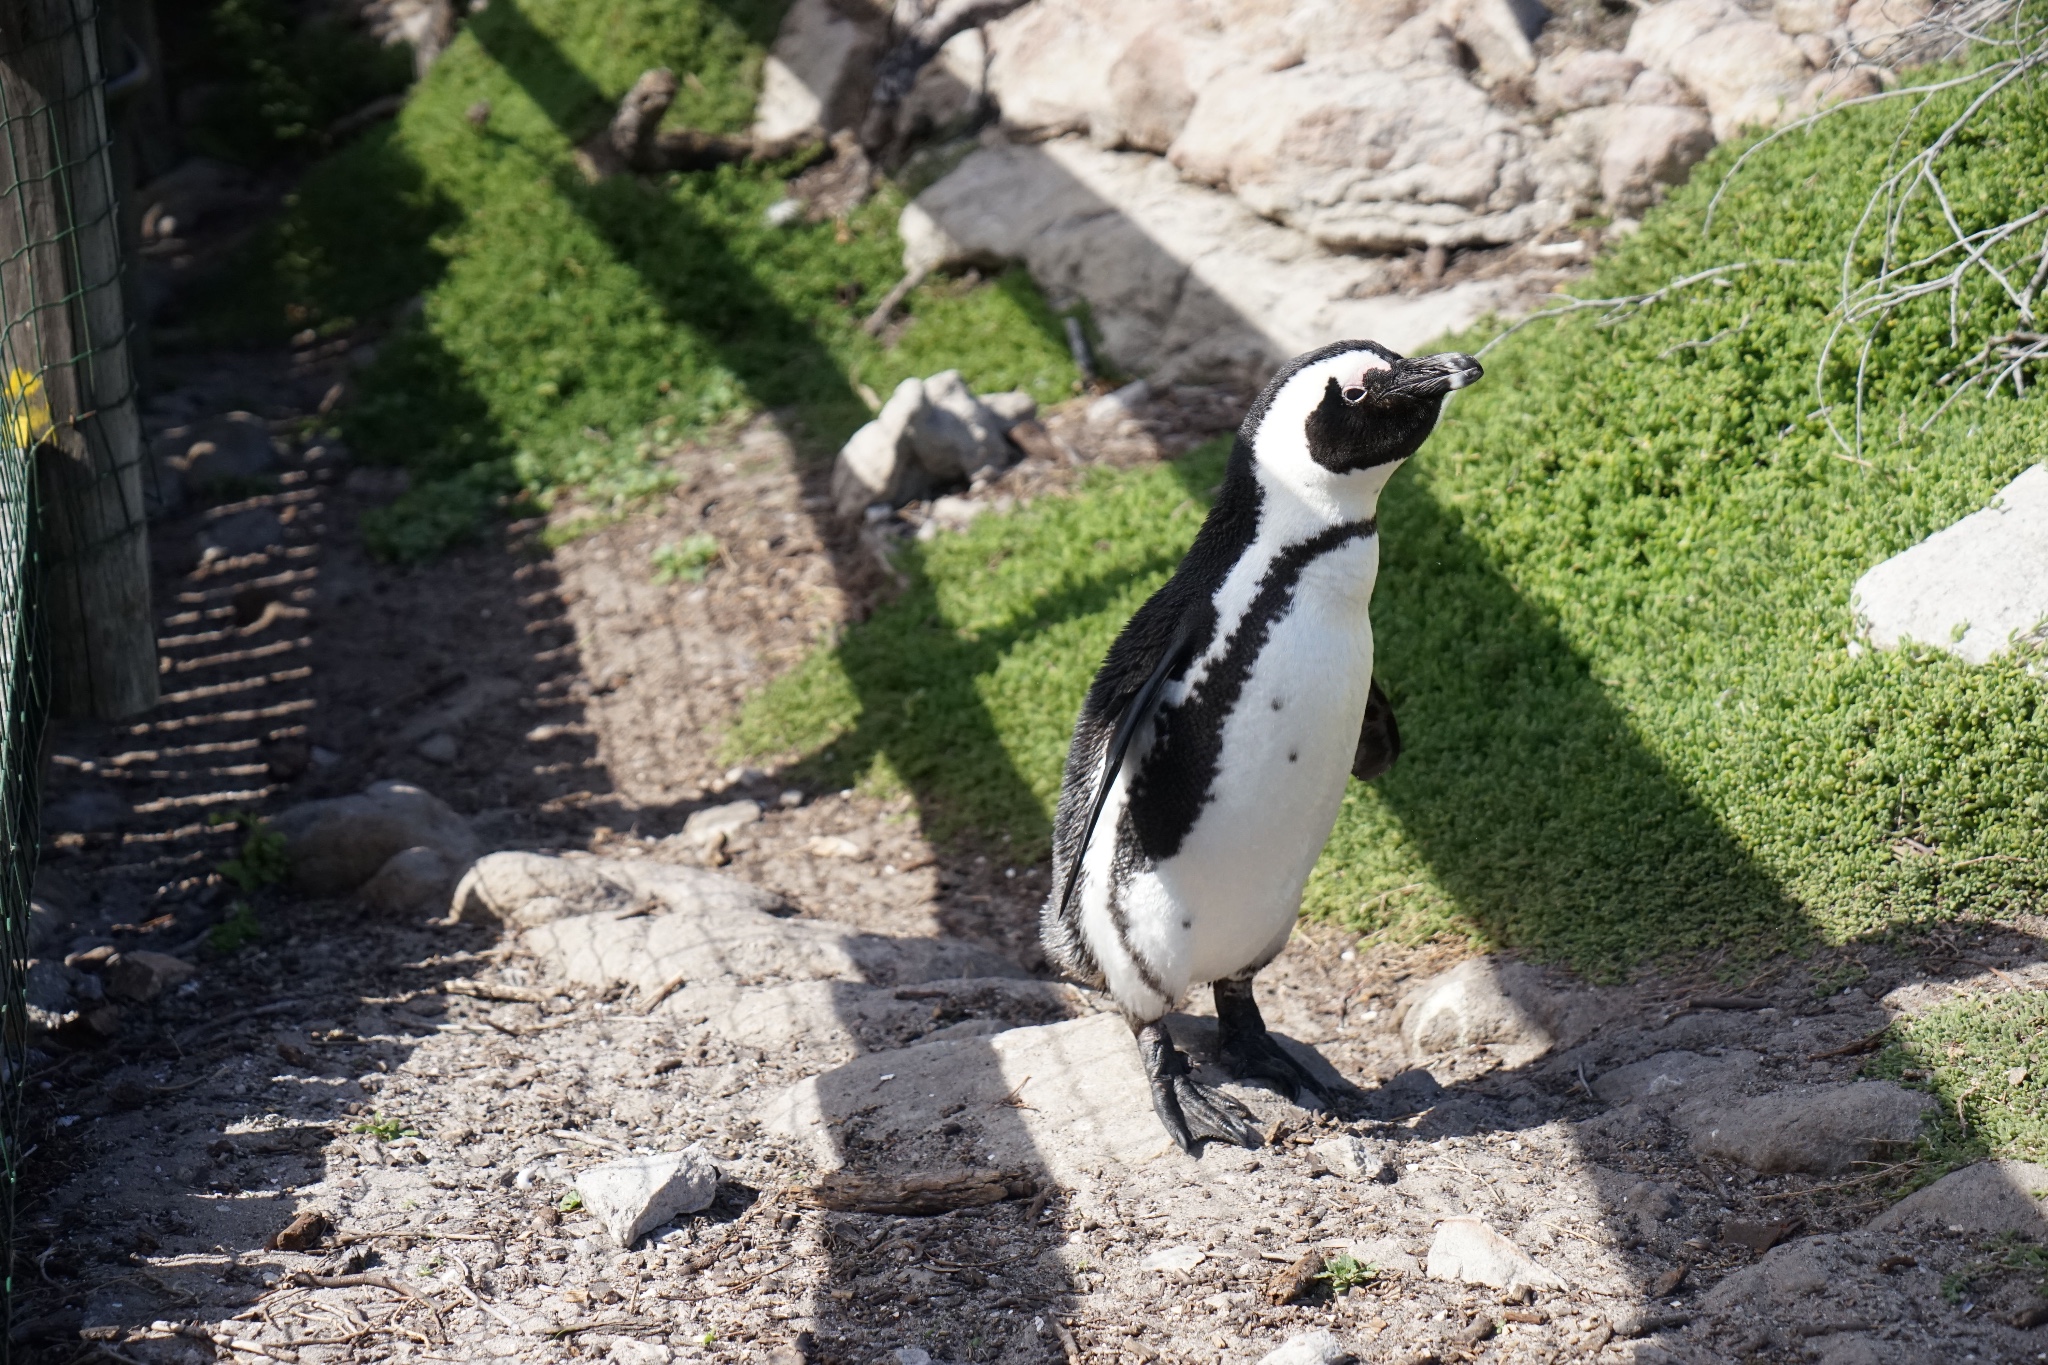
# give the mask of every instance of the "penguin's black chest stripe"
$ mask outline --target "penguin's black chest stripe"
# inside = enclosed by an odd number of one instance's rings
[[[1209,801],[1219,771],[1224,724],[1240,702],[1253,669],[1277,621],[1289,610],[1303,574],[1318,558],[1376,533],[1376,522],[1370,519],[1331,527],[1278,553],[1223,652],[1194,691],[1177,706],[1159,710],[1154,744],[1134,778],[1125,817],[1144,857],[1154,864],[1177,854]]]

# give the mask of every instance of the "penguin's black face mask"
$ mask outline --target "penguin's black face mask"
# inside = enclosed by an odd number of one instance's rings
[[[1447,353],[1410,359],[1391,356],[1386,367],[1365,370],[1342,383],[1336,375],[1329,378],[1323,398],[1306,422],[1307,449],[1317,464],[1336,473],[1347,473],[1403,460],[1414,454],[1435,427],[1445,395],[1479,380],[1483,372],[1478,361],[1467,355]]]

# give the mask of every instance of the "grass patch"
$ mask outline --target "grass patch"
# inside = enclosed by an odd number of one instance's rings
[[[1940,1113],[1928,1139],[1931,1159],[1927,1178],[1987,1157],[2048,1161],[2048,1061],[2041,1042],[2048,1037],[2048,993],[2012,990],[1998,995],[1964,997],[1894,1023],[1889,1045],[1865,1067],[1866,1074],[1929,1090],[1941,1100]]]
[[[720,556],[721,548],[717,538],[707,533],[698,533],[676,542],[664,543],[651,552],[651,578],[658,583],[671,583],[681,581],[702,582],[710,567]]]
[[[685,77],[670,123],[726,132],[747,125],[763,56],[785,5],[778,0],[632,0],[503,0],[475,13],[397,118],[317,166],[201,318],[201,329],[218,339],[385,325],[391,329],[342,416],[343,435],[363,459],[411,468],[415,487],[366,525],[370,546],[388,559],[419,560],[472,534],[510,498],[575,486],[624,502],[661,491],[657,461],[681,438],[766,408],[785,412],[813,449],[832,449],[869,415],[861,387],[885,394],[903,377],[957,367],[978,391],[1025,387],[1044,402],[1066,395],[1076,380],[1057,319],[1021,271],[979,284],[939,281],[915,291],[905,305],[909,326],[890,348],[860,330],[866,311],[900,274],[899,193],[886,189],[844,222],[769,227],[762,213],[783,196],[784,166],[728,167],[712,172],[587,183],[572,154],[644,69],[667,64]]]
[[[1618,326],[1582,314],[1526,328],[1488,355],[1488,380],[1459,398],[1440,431],[1383,501],[1384,561],[1374,606],[1380,674],[1399,712],[1407,752],[1388,778],[1352,789],[1306,898],[1308,912],[1404,939],[1451,933],[1612,975],[1658,957],[1724,947],[1734,959],[1885,933],[1904,923],[2035,906],[2048,886],[2048,749],[2043,684],[2018,657],[1974,669],[1930,650],[1850,657],[1848,588],[1863,570],[1977,507],[2048,448],[2048,408],[2009,395],[1964,397],[1924,434],[1917,427],[1945,397],[1935,378],[2015,321],[2003,299],[1972,283],[1959,298],[1960,346],[1952,346],[1945,298],[1905,307],[1871,337],[1863,465],[1842,458],[1815,409],[1814,366],[1838,292],[1843,248],[1895,145],[1923,140],[1970,97],[1957,90],[1915,118],[1908,100],[1849,109],[1759,152],[1724,198],[1711,236],[1701,230],[1708,197],[1740,149],[1726,146],[1594,272],[1588,296],[1636,292],[1717,264],[1774,261],[1686,291]],[[940,836],[972,831],[1042,857],[1067,732],[1093,669],[1125,616],[1169,572],[1191,538],[1218,463],[1213,450],[1173,468],[1101,477],[1072,502],[1039,506],[906,553],[907,594],[763,694],[735,731],[735,753],[801,752],[820,777],[906,786]],[[2014,217],[2041,201],[2048,164],[2048,95],[2037,77],[1980,114],[1945,162],[1949,198],[1967,228]],[[1908,215],[1906,244],[1939,242],[1937,218]],[[1854,373],[1839,365],[1825,376],[1827,401],[1847,401]]]

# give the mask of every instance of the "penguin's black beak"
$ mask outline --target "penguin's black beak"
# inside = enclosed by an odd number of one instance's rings
[[[1411,398],[1438,398],[1473,384],[1483,377],[1483,369],[1477,358],[1459,353],[1443,353],[1395,361],[1389,387],[1392,393]]]

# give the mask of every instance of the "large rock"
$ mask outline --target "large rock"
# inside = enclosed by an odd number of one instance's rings
[[[898,136],[905,139],[941,139],[963,132],[980,116],[985,102],[988,53],[983,31],[977,28],[963,31],[947,41],[919,73],[897,112]]]
[[[1559,988],[1541,970],[1519,963],[1484,956],[1471,959],[1419,984],[1408,996],[1401,1026],[1404,1039],[1413,1053],[1426,1057],[1481,1044],[1499,1045],[1511,1064],[1521,1064],[1556,1047],[1572,1047],[1612,1016],[1616,1007],[1597,990]]]
[[[1843,23],[1849,11],[1849,0],[1774,0],[1773,19],[1781,30],[1792,35],[1823,34],[1835,29]]]
[[[1162,26],[1176,32],[1188,29],[1190,17],[1172,0],[1134,0],[1108,6],[1085,0],[1036,0],[986,28],[990,54],[987,82],[1005,127],[1039,137],[1087,130],[1108,102],[1114,66],[1133,41],[1149,30]]]
[[[1929,1095],[1885,1082],[1868,1081],[1839,1085],[1800,1087],[1754,1097],[1724,1095],[1683,1115],[1693,1149],[1704,1155],[1730,1161],[1767,1175],[1792,1172],[1839,1173],[1858,1163],[1882,1159],[1915,1143],[1935,1102]]]
[[[866,112],[875,77],[875,66],[887,38],[887,10],[856,0],[796,0],[787,11],[764,66],[753,131],[756,141],[769,146],[786,145],[859,125]]]
[[[1605,50],[1569,50],[1547,60],[1536,70],[1532,93],[1540,109],[1564,113],[1621,102],[1643,67],[1639,61],[1623,53]]]
[[[1104,104],[1091,115],[1089,133],[1096,146],[1164,153],[1181,133],[1194,106],[1197,91],[1227,63],[1231,54],[1219,39],[1175,24],[1159,24],[1137,35],[1110,66]]]
[[[1008,462],[1011,448],[1003,435],[1008,425],[976,398],[956,370],[947,370],[923,380],[925,404],[913,417],[908,429],[913,453],[933,479],[941,484],[971,479],[985,471],[998,469]]]
[[[1600,185],[1603,199],[1616,210],[1639,211],[1653,203],[1665,187],[1683,183],[1692,166],[1712,150],[1716,140],[1706,111],[1686,106],[1652,105],[1627,108],[1626,115],[1612,120],[1600,160]]]
[[[654,904],[678,915],[758,915],[781,907],[781,897],[737,879],[703,869],[641,859],[612,859],[507,851],[480,858],[463,876],[452,897],[451,916],[458,922],[494,920],[517,927],[529,927],[568,917],[629,913]]]
[[[1338,1365],[1358,1358],[1343,1346],[1335,1335],[1326,1329],[1291,1334],[1282,1344],[1260,1357],[1256,1365]]]
[[[1626,47],[1627,54],[1649,66],[1670,72],[1699,95],[1711,111],[1715,136],[1726,139],[1748,125],[1771,125],[1800,94],[1812,74],[1811,65],[1794,40],[1774,24],[1750,17],[1734,0],[1664,0],[1635,19]]]
[[[1493,80],[1527,77],[1535,72],[1537,64],[1532,43],[1551,16],[1540,0],[1447,0],[1442,12],[1454,35],[1472,52],[1482,71]]]
[[[1865,60],[1898,60],[1911,55],[1915,28],[1928,18],[1932,9],[1931,0],[1856,0],[1846,15],[1847,36],[1855,51]]]
[[[2044,639],[2043,627],[2048,621],[2048,464],[2027,468],[1981,509],[1867,571],[1852,587],[1850,602],[1858,630],[1875,646],[1892,649],[1909,641],[1950,652],[1971,663],[1983,664],[2020,641]]]
[[[283,837],[294,881],[305,891],[318,896],[343,895],[364,885],[397,853],[417,846],[433,849],[455,867],[466,867],[482,850],[465,820],[439,799],[420,788],[404,782],[386,781],[375,783],[359,795],[309,802],[290,808],[269,823]]]
[[[1473,281],[1426,296],[1383,294],[1384,267],[1369,260],[1327,252],[1303,234],[1263,220],[1233,196],[1188,184],[1157,157],[1096,149],[1081,139],[1065,138],[1037,145],[999,144],[978,150],[906,208],[901,221],[906,268],[949,269],[1023,261],[1048,294],[1087,299],[1103,334],[1104,348],[1123,368],[1160,379],[1187,377],[1257,378],[1295,354],[1339,338],[1370,337],[1404,352],[1512,305],[1519,287],[1514,281]]]
[[[193,965],[172,955],[144,950],[132,950],[113,954],[106,962],[103,973],[106,993],[116,998],[140,1002],[150,1000],[192,979],[197,971]]]
[[[1575,216],[1569,203],[1543,194],[1529,158],[1537,139],[1454,68],[1421,65],[1395,70],[1363,70],[1336,64],[1305,64],[1272,73],[1237,68],[1204,86],[1169,158],[1191,179],[1229,189],[1259,214],[1305,231],[1320,244],[1339,251],[1398,251],[1413,246],[1465,247],[1513,242],[1568,222]]]
[[[2048,1167],[2021,1161],[1984,1161],[1954,1172],[1908,1197],[1872,1221],[1872,1230],[1894,1232],[1915,1227],[1940,1230],[1958,1226],[1971,1233],[1986,1235],[2016,1234],[2033,1243],[2048,1239],[2048,1215],[2041,1202],[2048,1197]]]

